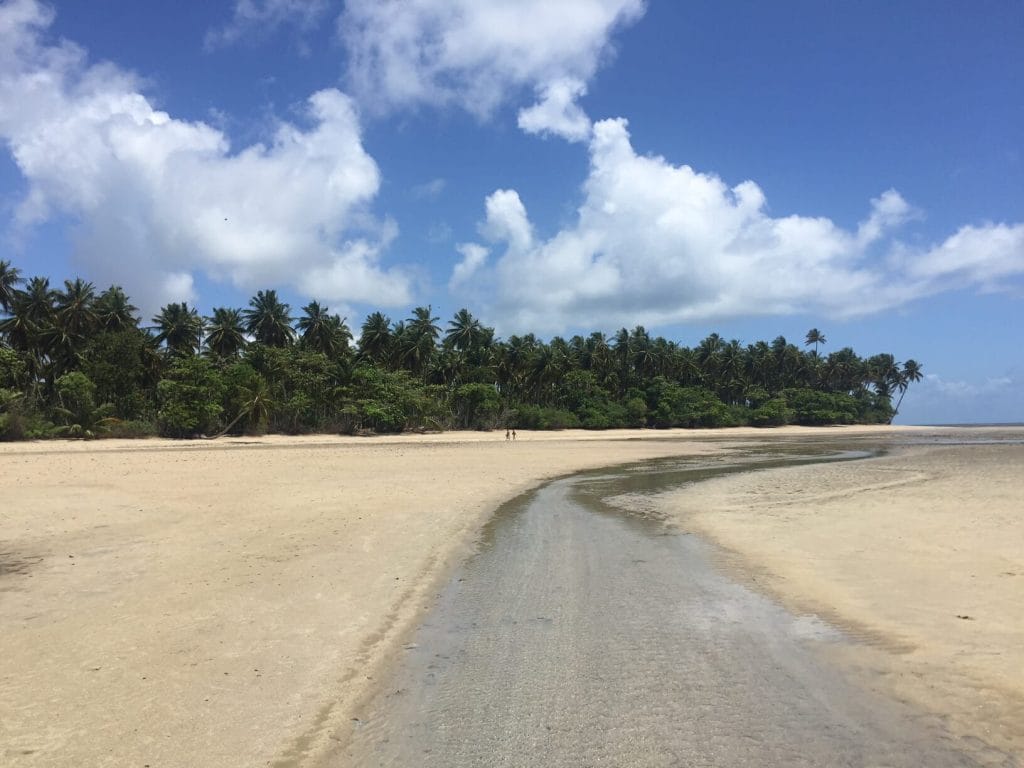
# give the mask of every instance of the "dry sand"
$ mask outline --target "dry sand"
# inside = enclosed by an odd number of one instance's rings
[[[890,693],[942,718],[955,733],[1008,751],[1024,763],[1024,444],[903,447],[882,458],[854,462],[788,468],[719,478],[664,497],[662,505],[679,523],[716,541],[725,551],[720,559],[741,578],[777,596],[795,610],[824,616],[865,642],[843,648],[840,660]]]
[[[887,429],[787,430],[757,431],[524,434],[512,445],[499,433],[469,433],[391,438],[264,438],[256,441],[51,443],[0,445],[0,763],[12,766],[214,766],[299,765],[323,748],[426,608],[452,565],[468,551],[491,509],[544,479],[582,469],[662,456],[714,454],[751,438],[891,434]],[[778,592],[831,608],[834,614],[913,648],[926,670],[949,659],[982,689],[1020,693],[1021,628],[1020,456],[995,453],[984,469],[964,468],[948,488],[960,494],[959,516],[932,520],[929,500],[947,503],[946,492],[931,491],[913,453],[888,473],[895,482],[882,490],[862,490],[886,479],[857,480],[857,464],[797,471],[847,477],[840,496],[806,508],[792,503],[746,543],[740,534],[757,501],[738,485],[700,496],[705,513],[689,519],[777,575]],[[873,566],[859,570],[874,585],[858,591],[835,575],[857,547],[870,550]],[[968,571],[986,586],[960,599],[933,581],[948,576],[958,583]],[[804,540],[790,519],[821,507],[830,511]],[[793,481],[792,494],[822,493],[820,481]],[[797,544],[808,547],[822,567],[810,568]],[[916,515],[886,516],[893,500]],[[843,519],[843,510],[872,509],[869,517]],[[751,475],[761,483],[776,474]],[[757,494],[778,492],[771,483]]]

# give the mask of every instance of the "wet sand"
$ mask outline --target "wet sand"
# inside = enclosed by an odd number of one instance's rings
[[[831,437],[927,435],[927,430],[848,429],[755,431],[526,434],[510,445],[496,432],[371,439],[335,438],[236,440],[213,443],[121,442],[0,445],[0,627],[0,762],[14,766],[89,766],[302,765],[331,747],[335,738],[429,608],[452,568],[466,556],[494,508],[546,479],[589,468],[667,456],[717,456],[754,445],[816,441]],[[987,483],[974,481],[970,506],[979,529],[1000,528],[987,514]],[[1008,577],[995,585],[991,599],[1018,593]],[[980,548],[970,554],[971,563],[987,563],[991,553]],[[854,532],[869,542],[873,532],[866,527]],[[945,624],[934,622],[933,636],[945,632]]]
[[[698,469],[690,476],[673,461],[655,466],[559,480],[501,511],[489,526],[480,552],[456,573],[422,626],[404,647],[402,662],[381,681],[378,695],[364,704],[339,742],[345,745],[322,760],[322,766],[457,768],[503,766],[721,766],[794,767],[883,765],[892,768],[948,768],[1008,764],[1009,756],[953,738],[937,718],[922,718],[916,710],[852,684],[819,652],[857,642],[817,619],[792,615],[775,603],[717,573],[701,540],[652,519],[629,515],[609,506],[609,500],[643,486],[648,493],[707,473]]]

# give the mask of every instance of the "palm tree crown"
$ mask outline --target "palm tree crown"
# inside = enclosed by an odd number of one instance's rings
[[[164,343],[169,351],[173,354],[194,354],[199,345],[203,330],[204,324],[196,309],[188,307],[186,302],[168,304],[162,308],[159,314],[152,319],[157,333],[156,340],[160,343]]]
[[[139,322],[137,314],[138,308],[131,304],[123,289],[116,285],[110,287],[97,298],[93,307],[100,327],[107,331],[118,331],[137,327]]]
[[[818,344],[826,344],[826,338],[822,332],[816,328],[813,328],[807,332],[805,340],[805,346],[814,345],[814,352],[816,356],[818,352]]]
[[[304,315],[299,319],[298,324],[303,346],[332,358],[347,350],[352,336],[350,331],[342,318],[335,314],[330,314],[329,309],[316,301],[312,301],[303,308]]]
[[[23,283],[20,270],[12,266],[10,261],[0,260],[0,311],[9,312],[13,305],[18,285]]]
[[[280,301],[275,290],[259,291],[249,302],[251,308],[243,312],[246,324],[246,331],[252,334],[256,341],[269,346],[281,347],[286,345],[294,339],[295,333],[291,326],[292,319],[288,313],[291,306]]]
[[[218,307],[213,309],[213,315],[207,318],[207,335],[205,343],[208,350],[219,357],[232,357],[236,355],[244,348],[246,343],[244,322],[241,309]]]

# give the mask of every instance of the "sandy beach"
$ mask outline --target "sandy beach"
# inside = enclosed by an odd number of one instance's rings
[[[0,756],[5,766],[200,766],[301,765],[323,751],[425,610],[451,567],[470,551],[483,523],[499,504],[551,477],[590,468],[668,456],[713,456],[751,443],[930,434],[910,427],[526,434],[509,444],[502,433],[464,433],[374,438],[268,438],[211,442],[117,441],[0,445],[4,494],[0,514]],[[948,718],[959,731],[1019,749],[1024,660],[1022,482],[1024,447],[912,448],[881,459],[749,474],[697,485],[662,501],[679,523],[702,532],[724,546],[723,564],[801,610],[814,610],[872,640],[860,656],[842,661],[876,675],[896,693]]]

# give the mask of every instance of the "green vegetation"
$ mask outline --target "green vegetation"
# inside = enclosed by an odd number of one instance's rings
[[[356,341],[345,320],[313,300],[296,319],[274,290],[259,291],[246,309],[218,307],[207,318],[185,303],[167,304],[145,328],[128,296],[117,285],[101,292],[83,279],[68,280],[60,290],[43,277],[26,278],[7,261],[0,261],[0,439],[10,440],[60,436],[212,436],[228,433],[398,432],[417,429],[568,428],[776,426],[891,422],[910,384],[921,380],[921,365],[912,359],[900,364],[888,353],[861,359],[850,347],[822,355],[825,336],[816,328],[808,332],[802,349],[781,337],[744,346],[711,334],[692,349],[647,333],[644,328],[542,341],[531,334],[500,339],[464,308],[443,327],[429,306],[415,308],[408,319],[395,322],[378,311],[365,318]]]

